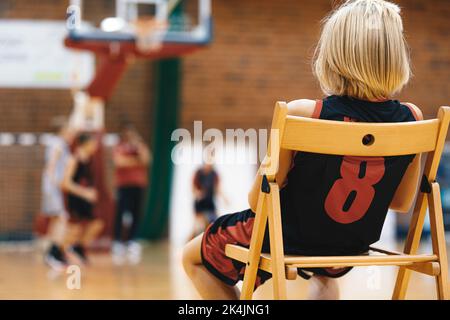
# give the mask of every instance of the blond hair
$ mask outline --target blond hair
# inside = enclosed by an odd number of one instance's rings
[[[314,58],[313,69],[323,91],[329,95],[346,95],[360,99],[371,100],[386,99],[402,89],[409,80],[411,73],[408,48],[403,35],[403,26],[400,14],[400,9],[397,5],[387,1],[379,0],[351,0],[346,2],[326,18]]]

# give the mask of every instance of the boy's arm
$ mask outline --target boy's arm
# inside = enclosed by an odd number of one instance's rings
[[[118,149],[117,145],[113,152],[113,162],[115,166],[119,168],[132,167],[141,165],[140,159],[134,156],[128,156],[124,154],[121,153],[119,147]]]
[[[395,194],[390,206],[392,210],[402,213],[407,213],[412,206],[416,193],[419,182],[420,177],[421,165],[421,154],[418,154],[409,165]],[[411,110],[416,120],[423,120],[423,115],[420,109],[416,106],[410,103],[407,104]]]
[[[196,199],[200,199],[202,196],[202,191],[199,187],[197,182],[198,178],[198,171],[196,171],[192,180],[192,188],[195,200]]]
[[[151,161],[151,154],[149,149],[145,143],[141,141],[141,142],[138,143],[138,151],[139,159],[142,165],[147,166]]]
[[[131,136],[131,142],[137,147],[138,153],[138,159],[136,159],[140,162],[140,166],[141,165],[147,166],[150,162],[152,159],[151,158],[151,154],[149,149],[145,143],[143,138],[141,137],[137,131],[132,131]]]
[[[121,153],[118,147],[116,147],[113,153],[113,162],[116,167],[127,167],[142,166],[140,165],[146,166],[150,163],[151,159],[151,155],[150,151],[143,141],[136,141],[138,152],[137,158],[136,156],[129,156]]]
[[[132,167],[136,166],[141,165],[141,162],[137,159],[135,157],[122,155],[115,153],[113,157],[113,161],[116,167]]]
[[[55,182],[54,177],[56,164],[60,157],[62,152],[60,148],[55,148],[53,151],[47,164],[45,170],[50,178],[52,182]]]
[[[306,117],[312,117],[316,105],[316,101],[312,100],[304,99],[295,100],[288,103],[288,115]],[[279,167],[276,176],[276,181],[279,186],[283,186],[286,179],[288,173],[291,168],[293,157],[294,152],[292,150],[280,149]],[[252,187],[250,191],[248,196],[248,200],[250,207],[253,212],[256,212],[257,203],[258,197],[262,181],[261,168],[260,166],[257,173]]]
[[[392,210],[402,213],[408,213],[411,207],[415,197],[419,181],[420,176],[421,162],[421,154],[418,154],[409,165],[395,194],[390,206]]]

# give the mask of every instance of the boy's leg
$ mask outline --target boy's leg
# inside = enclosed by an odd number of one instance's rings
[[[64,239],[64,248],[66,249],[68,248],[75,243],[79,241],[82,232],[82,228],[80,224],[75,222],[69,222],[67,226],[66,233]]]
[[[233,300],[237,300],[239,296],[239,290],[234,286],[228,286],[213,275],[203,266],[201,256],[201,246],[203,234],[201,234],[189,242],[188,242],[184,248],[183,255],[183,265],[187,274],[203,299]]]
[[[339,289],[337,279],[325,276],[317,275],[311,276],[310,282],[308,300],[339,300]]]
[[[48,234],[48,237],[51,243],[44,256],[45,261],[53,270],[61,271],[66,267],[67,261],[63,248],[66,232],[67,218],[63,213],[58,216],[51,217]]]
[[[210,222],[208,218],[208,212],[203,212],[201,216],[201,220],[200,224],[201,228],[199,234],[202,234],[206,229],[209,226]]]
[[[135,187],[130,190],[130,206],[129,206],[132,217],[132,221],[128,235],[127,240],[127,241],[131,241],[136,239],[139,225],[140,221],[140,213],[142,205],[142,201],[143,189],[139,187]]]
[[[121,241],[122,237],[123,223],[123,215],[126,210],[126,197],[124,188],[119,187],[117,190],[117,206],[115,219],[114,224],[114,240],[117,241]]]
[[[86,253],[86,249],[91,243],[99,234],[103,228],[104,224],[99,218],[94,220],[85,222],[80,222],[73,227],[69,228],[69,234],[72,234],[68,243],[69,248],[70,252],[75,255],[77,259],[79,259],[81,263],[86,264],[88,263],[88,259]],[[76,233],[73,232],[76,231]]]
[[[143,188],[139,187],[132,187],[129,191],[129,204],[128,209],[132,216],[132,222],[126,239],[127,243],[127,256],[129,263],[134,264],[140,263],[142,255],[142,248],[140,244],[136,241],[140,221],[140,217],[143,192],[144,192]]]
[[[112,251],[112,256],[113,262],[117,265],[122,265],[125,261],[125,250],[126,248],[123,242],[123,218],[124,214],[127,209],[125,200],[126,202],[125,187],[118,187],[117,191],[116,212],[114,220],[113,240]]]
[[[101,232],[103,230],[104,224],[102,220],[98,219],[94,219],[94,220],[87,222],[83,233],[80,239],[80,244],[85,247],[88,247],[97,237]]]
[[[50,240],[55,244],[59,246],[63,246],[64,238],[66,233],[67,223],[67,218],[64,213],[59,215],[51,218],[49,232]]]

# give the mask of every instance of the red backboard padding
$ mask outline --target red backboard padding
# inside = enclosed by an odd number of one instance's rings
[[[113,41],[91,40],[86,40],[76,41],[66,37],[65,42],[65,46],[72,49],[91,51],[96,54],[133,56],[137,58],[152,59],[156,59],[176,57],[191,53],[203,47],[202,45],[196,44],[166,43],[162,43],[161,48],[155,51],[144,53],[138,50],[134,42],[130,41]]]
[[[143,53],[136,48],[135,42],[129,41],[114,41],[86,40],[76,41],[66,37],[65,42],[65,46],[72,49],[90,51],[97,55],[101,60],[94,78],[85,91],[92,97],[99,97],[106,101],[113,93],[116,85],[125,71],[129,63],[133,58],[152,59],[159,59],[176,57],[191,53],[203,47],[197,44],[187,44],[163,43],[159,49],[154,51]]]

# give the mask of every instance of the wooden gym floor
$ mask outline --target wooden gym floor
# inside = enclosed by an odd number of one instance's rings
[[[82,269],[81,286],[80,290],[69,290],[66,285],[67,275],[53,273],[44,265],[41,252],[35,245],[5,246],[0,246],[0,299],[195,299],[199,298],[183,272],[180,261],[181,257],[181,248],[173,248],[166,243],[144,244],[143,258],[140,264],[135,266],[114,266],[108,253],[96,253],[91,255],[91,266]],[[341,295],[342,299],[389,299],[394,282],[396,271],[395,267],[370,267],[368,268],[356,268],[340,280]],[[413,273],[408,299],[435,299],[434,278]],[[309,282],[299,279],[288,283],[288,296],[292,299],[305,299]],[[256,291],[255,298],[266,299],[271,299],[271,285],[270,281]],[[429,244],[424,244],[422,250],[429,250]],[[401,246],[393,244],[390,248],[397,249]]]

